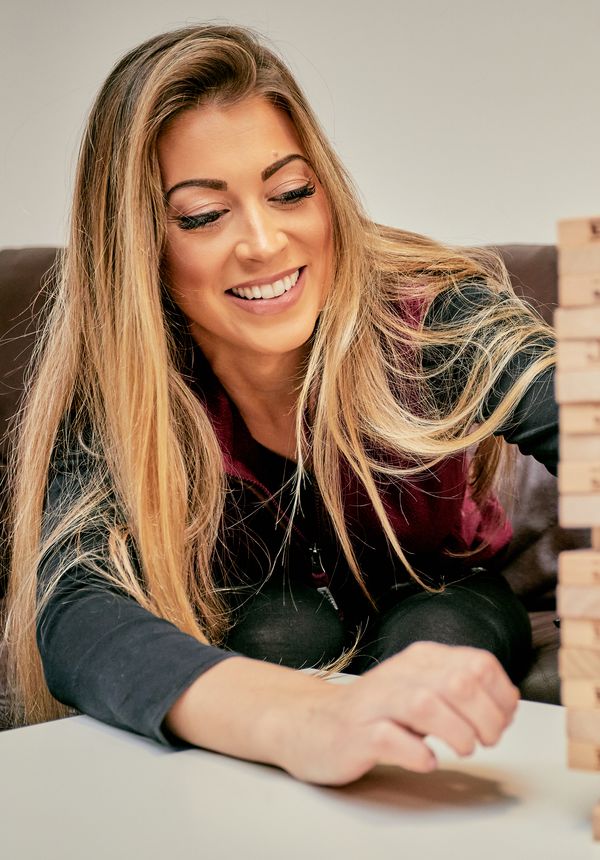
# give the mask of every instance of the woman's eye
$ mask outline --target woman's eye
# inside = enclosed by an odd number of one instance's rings
[[[306,185],[283,193],[271,199],[285,204],[288,203],[293,203],[312,196],[314,195],[316,188],[314,184],[307,183]]]
[[[204,228],[220,219],[220,218],[231,210],[225,209],[223,210],[215,210],[195,215],[179,215],[175,219],[180,229],[188,231]],[[301,187],[293,189],[271,198],[271,200],[285,205],[289,205],[300,202],[304,199],[311,197],[315,194],[316,188],[314,184],[308,183]]]
[[[182,215],[177,217],[177,222],[180,228],[184,230],[192,230],[204,227],[211,223],[216,222],[222,215],[226,214],[229,210],[225,210],[215,211],[217,210],[195,215]]]

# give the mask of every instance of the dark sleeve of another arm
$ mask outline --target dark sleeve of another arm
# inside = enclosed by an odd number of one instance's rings
[[[198,676],[234,653],[201,643],[166,621],[153,615],[128,596],[114,588],[96,573],[82,565],[74,565],[64,575],[38,618],[37,639],[46,679],[52,695],[60,701],[109,724],[147,736],[163,743],[179,743],[163,730],[162,723],[170,707]],[[61,501],[72,492],[74,475],[58,468],[54,473],[48,489],[47,510],[60,509]],[[71,555],[72,547],[65,543],[44,556],[37,575],[41,585],[55,572],[64,556]],[[87,548],[95,541],[102,552],[103,534],[90,532],[80,538]]]
[[[535,456],[553,474],[557,474],[559,429],[558,420],[558,408],[554,394],[554,366],[539,375],[526,390],[510,417],[495,435],[502,435],[509,443],[517,445],[523,454]],[[456,322],[468,315],[473,305],[483,301],[498,300],[484,285],[474,284],[466,287],[462,293],[453,293],[449,301],[447,293],[439,295],[429,308],[425,321],[426,326],[440,327],[448,323]],[[483,419],[489,417],[510,389],[541,352],[554,345],[554,341],[550,339],[539,345],[538,352],[531,348],[514,355],[482,404],[481,415]],[[424,366],[431,365],[433,361],[446,358],[443,348],[437,348],[424,356]],[[461,385],[460,380],[453,379],[450,383],[458,389]],[[440,392],[440,402],[444,402],[446,392]],[[461,364],[462,373],[467,369]]]
[[[509,443],[517,445],[523,454],[531,455],[546,466],[551,473],[556,475],[559,453],[559,439],[558,408],[554,395],[554,366],[539,375],[527,389],[514,410],[511,419],[494,435],[502,435]],[[492,413],[495,406],[509,390],[519,376],[526,368],[531,360],[530,355],[525,359],[517,355],[500,379],[492,394],[486,399],[481,416],[486,417]]]

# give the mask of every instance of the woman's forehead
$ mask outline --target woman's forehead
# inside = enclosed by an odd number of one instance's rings
[[[270,164],[292,153],[304,154],[295,128],[288,115],[262,97],[252,97],[231,105],[210,104],[187,109],[174,118],[159,137],[158,152],[164,184],[169,187],[190,177],[200,169],[204,178],[226,179],[226,174],[242,167],[255,168],[261,171]]]

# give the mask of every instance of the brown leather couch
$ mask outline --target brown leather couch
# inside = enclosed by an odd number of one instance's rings
[[[587,531],[564,531],[557,526],[556,480],[539,464],[530,458],[519,457],[517,480],[509,506],[513,511],[514,537],[502,571],[529,611],[533,626],[535,655],[532,667],[522,686],[523,696],[534,700],[559,703],[559,690],[557,667],[558,630],[554,622],[554,597],[558,551],[588,544]],[[5,476],[9,441],[5,432],[17,409],[23,386],[24,375],[39,326],[43,299],[39,284],[57,255],[55,248],[23,248],[0,250],[0,537],[6,538],[7,505]],[[556,299],[557,273],[555,247],[547,245],[509,245],[496,248],[504,259],[517,291],[531,300],[547,320],[551,321]],[[5,591],[8,557],[4,540],[0,540],[0,595]],[[3,692],[2,655],[0,651],[0,711]]]

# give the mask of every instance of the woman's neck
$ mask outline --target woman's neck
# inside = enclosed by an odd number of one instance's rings
[[[222,354],[206,356],[213,371],[237,407],[253,438],[268,448],[291,459],[296,459],[295,433],[296,409],[299,387],[301,383],[304,351],[280,355],[256,354],[246,356],[236,355],[232,357]]]

